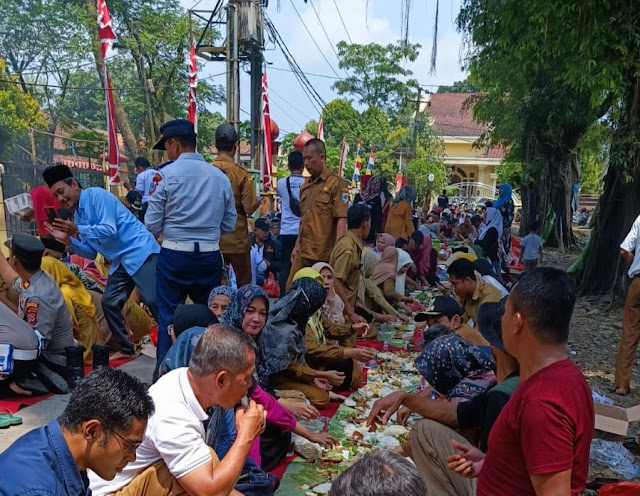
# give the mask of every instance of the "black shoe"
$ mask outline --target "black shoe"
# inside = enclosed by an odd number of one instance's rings
[[[92,348],[93,360],[92,364],[93,370],[97,370],[102,368],[109,367],[109,347],[106,345],[93,345]]]
[[[65,379],[55,372],[44,365],[44,364],[40,362],[36,365],[35,372],[38,380],[51,392],[58,394],[65,394],[69,393],[69,387],[65,381]]]
[[[85,348],[81,346],[70,346],[65,348],[66,357],[67,359],[66,376],[68,387],[73,390],[82,380],[84,377],[84,354]]]

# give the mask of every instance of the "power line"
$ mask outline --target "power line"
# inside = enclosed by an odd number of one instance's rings
[[[287,101],[287,99],[271,88],[269,88],[269,93],[272,93],[278,97],[292,109],[299,113],[301,115],[305,118],[308,118],[308,116],[298,108],[293,105]]]
[[[310,31],[302,18],[293,1],[294,0],[290,0],[290,2],[302,24],[309,35],[314,44],[326,62],[337,77],[340,77],[335,70],[321,49]]]
[[[310,76],[325,78],[335,80],[343,80],[344,78],[337,77],[333,76],[314,73],[306,72],[304,72],[305,75]],[[271,69],[279,71],[289,72],[293,72],[292,70],[288,69],[275,67],[273,66],[269,66],[269,69]]]
[[[350,36],[350,34],[342,17],[340,10],[336,1],[337,0],[333,0],[333,2],[338,13],[339,18],[346,33],[350,43],[353,44],[353,42]]]
[[[322,22],[318,12],[313,2],[313,0],[309,0],[309,2],[317,18],[321,28],[324,34],[338,61],[339,63],[340,59],[340,58],[331,40],[328,35]]]
[[[300,126],[300,122],[298,121],[289,114],[287,110],[282,107],[277,101],[273,100],[272,99],[269,103],[274,105],[278,108],[291,120],[296,124]],[[304,124],[300,127],[304,128]]]

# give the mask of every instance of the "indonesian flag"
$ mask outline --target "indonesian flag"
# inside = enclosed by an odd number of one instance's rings
[[[373,171],[373,167],[375,162],[375,157],[373,152],[371,150],[370,154],[368,164],[367,163],[366,175],[371,175]]]
[[[262,182],[264,186],[272,187],[272,179],[273,175],[272,170],[272,159],[271,136],[271,125],[269,108],[267,78],[266,72],[264,72],[262,78],[262,121],[264,144],[264,158],[262,174]]]
[[[401,189],[403,185],[403,176],[401,172],[398,172],[396,176],[396,180],[395,193],[398,194]]]
[[[318,134],[317,139],[324,141],[324,137],[323,120],[321,115],[319,122],[318,129]]]
[[[357,149],[355,162],[354,167],[354,171],[352,179],[352,187],[356,188],[356,185],[359,180],[360,170],[361,172],[362,155],[361,151],[362,139],[358,139],[357,144]]]
[[[194,125],[195,132],[197,133],[197,110],[196,103],[197,81],[197,68],[195,52],[195,46],[193,40],[191,41],[188,65],[189,82],[188,95],[188,121]]]
[[[108,150],[107,154],[107,158],[109,170],[109,185],[120,184],[119,170],[120,164],[120,156],[118,144],[118,139],[117,124],[115,114],[113,98],[113,93],[108,70],[105,58],[114,41],[117,39],[112,27],[112,21],[105,0],[97,0],[97,10],[98,32],[101,44],[101,50],[104,68],[104,77],[107,123]]]
[[[344,138],[342,144],[340,158],[338,175],[342,178],[344,178],[344,164],[345,166],[347,156],[350,150],[346,138]]]

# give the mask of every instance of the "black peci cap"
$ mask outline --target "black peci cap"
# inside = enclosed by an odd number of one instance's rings
[[[177,136],[196,136],[194,125],[190,122],[184,119],[174,119],[163,124],[160,128],[160,139],[153,147],[153,149],[161,150],[165,150],[165,143],[166,139],[173,138]]]
[[[460,306],[456,300],[447,296],[436,296],[432,305],[424,311],[416,314],[414,321],[418,322],[422,322],[427,320],[431,316],[445,315],[450,318],[456,315],[462,315],[462,311]]]

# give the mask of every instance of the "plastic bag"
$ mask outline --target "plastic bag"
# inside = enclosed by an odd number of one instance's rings
[[[275,280],[273,273],[269,273],[268,279],[264,281],[263,288],[269,297],[270,298],[280,298],[280,289],[278,284]]]
[[[634,496],[640,494],[640,483],[634,482],[620,482],[622,483],[608,484],[603,486],[600,490],[598,494],[600,496]]]
[[[622,444],[616,442],[608,441],[601,439],[594,439],[591,444],[590,459],[611,469],[622,476],[626,479],[632,479],[640,476],[640,468],[633,463],[634,457],[630,451],[625,448]]]
[[[598,390],[592,390],[592,397],[593,401],[599,403],[609,405],[614,405],[614,401],[606,396],[600,394]]]

